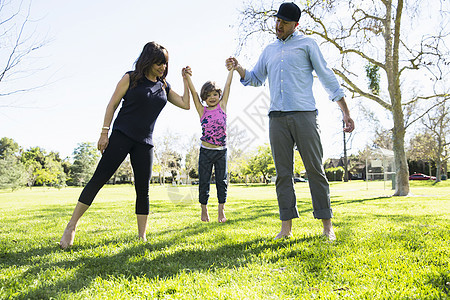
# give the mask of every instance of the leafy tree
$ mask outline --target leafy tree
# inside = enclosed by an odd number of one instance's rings
[[[431,149],[436,149],[436,142],[431,134],[426,132],[424,133],[419,133],[414,136],[410,141],[409,149],[407,153],[409,159],[415,161],[419,161],[427,163],[429,167],[428,174],[432,175],[431,170],[431,164],[433,161],[433,155]]]
[[[129,183],[133,182],[133,172],[129,156],[127,156],[127,157],[121,164],[113,176],[113,181],[115,185],[116,182],[123,183],[127,182]]]
[[[85,185],[91,178],[95,170],[97,162],[100,156],[96,148],[93,143],[84,142],[78,144],[73,153],[74,161],[71,168],[72,176],[72,180],[74,185],[81,186]]]
[[[157,142],[154,151],[156,162],[161,168],[160,174],[161,172],[164,178],[167,171],[171,173],[172,181],[174,181],[177,176],[181,171],[181,165],[182,157],[180,153],[176,149],[183,148],[178,143],[180,137],[175,134],[168,132],[164,136],[161,140]],[[162,184],[164,184],[166,180],[163,180]]]
[[[380,148],[384,149],[393,150],[393,144],[392,131],[390,130],[381,130],[378,128],[376,129],[375,130],[375,139],[373,140],[372,147],[375,148]]]
[[[25,168],[18,158],[19,146],[14,140],[6,137],[0,138],[0,188],[10,188],[14,190],[26,184],[26,180],[27,176]]]
[[[25,185],[27,181],[27,173],[24,166],[16,156],[12,155],[8,155],[0,160],[0,188],[10,188],[14,190]]]
[[[62,165],[60,160],[55,159],[54,155],[49,155],[45,157],[45,162],[44,166],[36,171],[36,184],[39,185],[54,186],[61,187],[65,186],[66,178]]]
[[[72,166],[71,162],[70,162],[68,157],[62,160],[61,161],[61,165],[66,178],[66,181],[70,181],[71,179],[71,166]]]
[[[447,162],[450,157],[449,149],[450,141],[450,107],[444,102],[428,113],[422,120],[422,122],[429,133],[431,139],[434,144],[433,146],[427,149],[430,155],[436,164],[436,180],[437,182],[441,181],[441,169],[444,167],[446,173]]]
[[[59,157],[59,153],[53,152],[47,154],[45,150],[39,147],[33,147],[22,153],[21,160],[27,172],[27,182],[28,186],[39,185],[57,186],[58,187],[65,186],[66,179],[66,175],[63,168],[61,158]]]
[[[254,176],[262,175],[266,183],[269,183],[269,176],[275,175],[275,168],[271,152],[270,146],[266,143],[265,145],[259,146],[256,154],[248,161],[246,173],[250,174]]]
[[[45,151],[39,147],[33,147],[22,153],[21,157],[21,161],[26,169],[27,175],[27,185],[30,187],[34,186],[39,173],[45,163]]]
[[[199,149],[199,139],[197,136],[193,136],[191,140],[186,156],[185,161],[185,165],[188,176],[192,178],[199,178],[198,171]]]
[[[368,86],[370,91],[375,95],[379,95],[380,89],[380,76],[379,71],[380,67],[377,65],[373,65],[375,64],[368,63],[365,67],[367,77],[369,82]]]
[[[345,171],[343,167],[334,167],[336,168],[331,168],[325,169],[325,173],[328,180],[331,181],[342,181],[343,179],[344,173]]]
[[[405,134],[408,127],[423,116],[435,105],[425,100],[436,99],[444,101],[450,98],[449,85],[445,83],[449,70],[449,51],[444,40],[449,35],[448,16],[450,1],[444,1],[364,0],[307,0],[304,6],[301,22],[300,31],[308,35],[316,36],[341,57],[341,66],[332,70],[344,81],[343,86],[355,97],[373,101],[390,113],[393,123],[393,147],[397,177],[395,196],[404,196],[409,194],[408,168],[405,147]],[[258,37],[260,33],[274,32],[269,23],[277,8],[271,1],[266,7],[257,6],[254,2],[248,2],[241,13],[240,30],[241,28],[240,45],[244,45],[254,35]],[[357,74],[364,74],[363,66],[368,64],[379,68],[382,74],[379,89],[373,85],[368,89],[364,88]],[[412,104],[421,109],[413,119],[406,115]],[[371,79],[377,79],[376,75]]]
[[[163,175],[161,171],[162,171],[162,167],[161,166],[158,162],[154,162],[153,164],[152,171],[152,177],[155,172],[158,173],[159,177],[159,183],[162,184],[163,184]]]
[[[19,150],[19,146],[13,139],[5,137],[4,137],[0,139],[0,159],[6,158],[8,156],[17,153]]]
[[[304,170],[305,172],[305,167],[300,155],[298,151],[296,151],[298,150],[294,151],[294,173],[300,175]]]
[[[46,151],[43,149],[39,147],[33,147],[23,152],[21,158],[22,162],[26,163],[28,161],[34,161],[38,163],[41,167],[45,165],[45,161]]]

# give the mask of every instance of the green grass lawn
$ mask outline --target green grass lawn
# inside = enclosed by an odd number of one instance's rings
[[[321,236],[321,222],[313,219],[308,186],[302,182],[296,184],[300,218],[293,221],[294,238],[278,241],[272,240],[280,227],[274,186],[230,186],[226,210],[228,222],[224,224],[217,223],[217,202],[213,192],[210,208],[211,223],[200,222],[200,208],[196,198],[197,186],[174,187],[152,186],[147,244],[137,240],[137,227],[134,212],[134,188],[130,186],[108,186],[102,189],[91,207],[80,221],[73,247],[67,251],[60,250],[57,245],[82,189],[76,188],[55,189],[39,188],[0,192],[0,299],[450,299],[450,181],[436,185],[428,182],[411,182],[411,197],[391,197],[390,185],[382,182],[331,183],[334,223],[337,241],[333,243],[326,242]]]

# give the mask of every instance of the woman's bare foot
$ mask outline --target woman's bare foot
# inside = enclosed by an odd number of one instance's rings
[[[75,228],[68,225],[64,231],[63,235],[59,244],[61,249],[65,250],[73,245],[74,237],[75,239]]]
[[[292,218],[291,220],[283,221],[282,222],[282,227],[280,232],[276,235],[275,240],[283,238],[288,238],[292,237]]]
[[[148,215],[144,215],[138,214],[135,216],[137,217],[138,231],[139,240],[145,242],[147,241],[146,236],[147,223]]]
[[[225,223],[227,220],[225,216],[224,208],[224,204],[219,204],[218,209],[218,222],[221,223]]]
[[[209,222],[210,220],[207,208],[207,205],[203,205],[202,203],[201,207],[202,211],[201,212],[201,220],[204,222]]]
[[[79,220],[87,209],[89,208],[89,206],[83,203],[78,201],[71,218],[66,227],[64,231],[63,235],[59,244],[61,249],[67,249],[67,248],[72,246],[75,236],[75,231]]]

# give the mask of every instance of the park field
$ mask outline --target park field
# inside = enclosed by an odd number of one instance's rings
[[[296,183],[296,189],[300,218],[293,220],[293,239],[272,240],[280,228],[275,190],[274,185],[260,186],[230,185],[226,211],[228,222],[224,224],[217,223],[217,202],[213,188],[209,207],[211,223],[200,222],[200,208],[197,202],[197,186],[151,186],[148,242],[138,241],[136,219],[134,213],[134,187],[129,185],[107,186],[101,190],[93,204],[80,221],[73,247],[66,251],[60,250],[57,244],[68,221],[81,191],[81,188],[37,188],[14,191],[0,190],[0,299],[298,299],[450,299],[450,180],[435,185],[430,182],[411,182],[411,197],[393,197],[389,182],[353,182],[346,183],[331,183],[331,190],[335,229],[337,240],[331,243],[321,237],[321,222],[313,219],[308,186],[304,183]]]

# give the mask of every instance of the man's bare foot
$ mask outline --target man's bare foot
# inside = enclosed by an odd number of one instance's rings
[[[336,238],[331,221],[331,219],[322,219],[323,225],[323,231],[322,235],[326,237],[329,241],[335,241],[336,239]]]
[[[281,231],[276,235],[275,240],[283,238],[288,238],[292,237],[292,218],[291,220],[283,221],[282,220],[282,224]]]
[[[225,223],[227,220],[225,216],[224,208],[224,204],[219,204],[218,209],[218,222],[221,223]]]
[[[293,235],[291,234],[286,235],[280,232],[281,233],[278,233],[274,239],[274,240],[283,239],[287,239],[293,237]]]
[[[333,230],[332,230],[328,232],[323,232],[322,236],[323,235],[325,237],[331,242],[336,240],[336,238],[335,234]]]
[[[64,231],[63,235],[59,244],[60,248],[64,250],[72,246],[75,236],[75,228],[67,226],[65,230]]]
[[[203,205],[202,203],[201,207],[202,211],[201,212],[201,220],[204,222],[209,222],[210,220],[207,208],[207,205]]]

